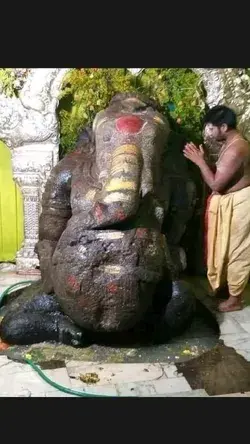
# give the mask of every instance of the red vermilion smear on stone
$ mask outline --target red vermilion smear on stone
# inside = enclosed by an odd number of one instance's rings
[[[96,206],[94,212],[96,217],[99,222],[103,219],[103,213],[102,206],[100,204],[96,204]]]
[[[79,156],[79,155],[81,152],[80,148],[79,148],[74,151],[68,154],[68,158],[69,157]]]
[[[145,238],[147,234],[147,229],[145,228],[138,228],[136,231],[136,236],[139,238]]]
[[[125,212],[124,214],[123,210],[117,210],[115,213],[115,218],[119,220],[120,221],[124,220],[126,217]]]
[[[80,188],[82,185],[82,181],[80,180],[78,180],[74,182],[73,185],[74,188]]]
[[[118,289],[118,285],[113,283],[109,283],[108,285],[107,283],[107,289],[109,293],[113,294],[117,293]]]
[[[130,115],[122,117],[121,117],[117,119],[116,123],[116,127],[119,132],[124,133],[134,134],[139,132],[142,127],[144,123],[144,121],[140,118],[136,116]]]
[[[80,285],[75,276],[71,275],[70,275],[67,280],[68,285],[74,290],[76,291],[80,289]]]

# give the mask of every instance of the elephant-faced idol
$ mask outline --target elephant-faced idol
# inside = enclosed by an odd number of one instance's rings
[[[164,222],[168,217],[170,197],[166,184],[163,158],[170,131],[169,122],[160,112],[155,102],[139,94],[125,93],[114,96],[107,108],[96,115],[91,129],[86,129],[81,133],[74,151],[63,158],[54,168],[46,185],[42,201],[42,210],[39,222],[39,238],[36,248],[40,263],[41,281],[24,290],[6,305],[4,318],[0,327],[0,334],[3,340],[11,344],[26,344],[48,340],[58,341],[74,345],[84,345],[86,338],[117,336],[143,329],[155,335],[160,331],[172,332],[185,328],[194,311],[194,298],[192,290],[187,284],[179,279],[179,272],[168,244],[168,234],[163,231]]]

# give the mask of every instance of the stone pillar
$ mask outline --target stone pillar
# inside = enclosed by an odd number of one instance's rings
[[[39,262],[36,254],[34,250],[38,237],[38,229],[39,217],[41,210],[41,199],[45,184],[53,167],[57,163],[58,157],[58,146],[51,144],[35,144],[16,148],[12,152],[13,178],[19,185],[23,195],[24,207],[24,242],[21,250],[17,253],[16,260],[17,272],[21,274],[36,273]]]
[[[13,177],[20,187],[24,200],[24,227],[25,237],[23,245],[16,257],[17,271],[21,273],[36,273],[39,262],[34,250],[35,245],[38,239],[38,222],[41,209],[41,199],[45,184],[51,170],[58,161],[59,131],[56,110],[58,103],[58,97],[63,78],[69,68],[36,68],[31,69],[18,97],[7,97],[2,94],[0,89],[0,137],[9,147],[12,153]]]

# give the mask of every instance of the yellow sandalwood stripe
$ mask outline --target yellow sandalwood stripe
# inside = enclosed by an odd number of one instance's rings
[[[107,265],[108,266],[99,267],[102,268],[104,272],[111,274],[120,274],[122,266],[121,268],[121,266],[117,266]]]
[[[124,233],[122,232],[115,232],[117,231],[112,232],[106,231],[108,232],[101,232],[96,235],[96,238],[100,240],[111,240],[122,239],[124,237]]]
[[[145,103],[143,102],[139,99],[132,97],[128,97],[130,98],[126,98],[125,101],[128,102],[135,102],[141,106],[144,106],[145,108]]]
[[[142,163],[140,158],[137,156],[132,155],[132,156],[125,154],[121,154],[112,159],[111,164],[111,166],[112,168],[118,165],[122,165],[126,163],[137,167]]]
[[[129,190],[135,190],[137,189],[137,185],[136,182],[132,181],[124,181],[120,179],[116,178],[118,179],[112,179],[109,183],[105,188],[106,191],[108,192],[112,191]]]
[[[121,164],[115,165],[111,168],[111,175],[113,175],[121,172],[125,173],[129,173],[131,170],[131,166],[129,164],[125,163]]]
[[[136,155],[140,153],[140,149],[138,146],[134,145],[125,144],[120,146],[114,150],[113,157],[120,154],[131,154]]]
[[[86,194],[85,198],[88,200],[93,200],[95,196],[96,192],[96,190],[89,190]]]
[[[125,156],[129,158],[136,158],[134,159],[139,158],[140,160],[140,153],[124,152],[121,152],[113,154],[112,159],[114,160],[118,158],[125,157]]]
[[[116,192],[114,192],[104,198],[103,201],[105,203],[109,203],[126,202],[130,202],[131,200],[131,195],[127,195],[124,193]]]
[[[159,117],[160,116],[155,116],[154,118],[154,122],[155,120],[156,122],[161,124],[164,125],[165,125],[165,124],[164,120]]]
[[[122,151],[120,151],[113,154],[112,158],[115,158],[122,155],[133,156],[133,157],[138,156],[141,154],[138,152],[133,152],[128,150],[124,151],[126,150]]]

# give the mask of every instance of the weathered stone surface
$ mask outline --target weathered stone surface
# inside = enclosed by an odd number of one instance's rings
[[[93,132],[84,130],[74,152],[58,163],[51,173],[45,187],[39,226],[39,240],[36,248],[40,262],[42,289],[34,298],[21,306],[10,309],[1,324],[1,333],[7,342],[23,344],[45,339],[51,338],[76,345],[81,338],[79,327],[87,333],[108,334],[139,331],[147,326],[147,335],[155,332],[156,326],[170,334],[185,328],[194,311],[194,300],[191,288],[179,281],[179,274],[185,266],[185,252],[178,246],[188,221],[192,214],[195,187],[190,180],[185,184],[182,177],[175,177],[174,186],[170,187],[171,177],[164,152],[170,130],[167,120],[159,113],[155,102],[141,95],[129,94],[118,94],[111,101],[108,108],[97,114],[93,124]],[[178,211],[169,226],[164,223],[170,214],[171,200]],[[168,246],[168,234],[171,240]],[[42,330],[44,324],[44,337]]]
[[[238,117],[239,127],[245,137],[250,141],[250,125],[249,127],[250,117],[249,109],[250,103],[250,78],[246,73],[244,68],[194,68],[193,70],[200,75],[206,91],[206,102],[209,107],[212,107],[216,105],[223,104],[229,106],[234,109]],[[218,155],[219,145],[213,144],[213,146],[210,145],[211,157],[212,162],[216,161]]]

